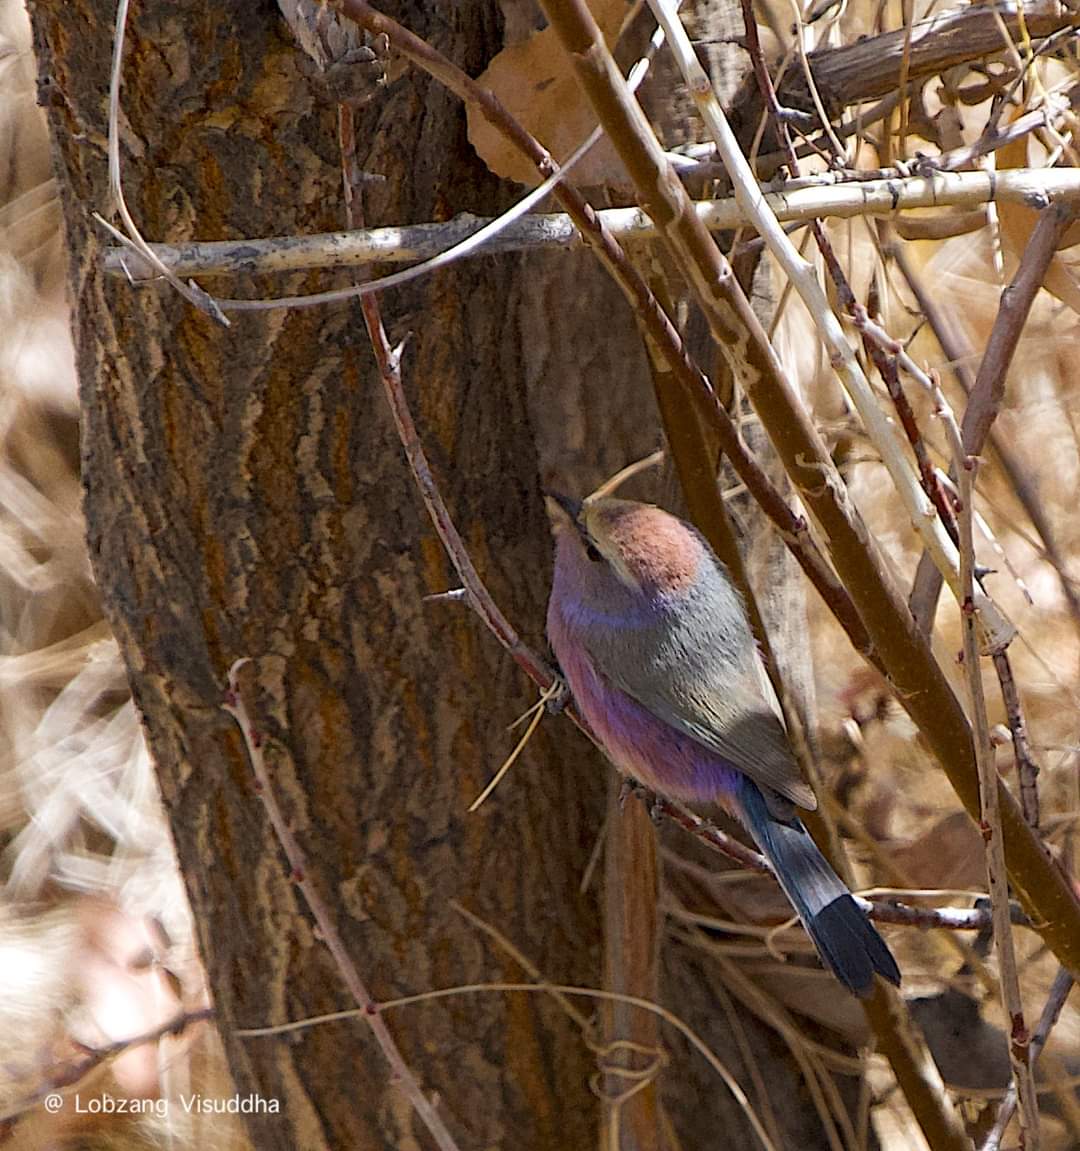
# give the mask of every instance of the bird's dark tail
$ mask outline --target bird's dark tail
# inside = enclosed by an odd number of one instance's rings
[[[738,796],[739,813],[762,853],[766,856],[780,884],[792,904],[824,963],[844,986],[860,997],[868,997],[872,991],[875,971],[897,986],[902,976],[890,950],[826,860],[798,817],[787,821],[774,815],[759,787],[744,777]]]

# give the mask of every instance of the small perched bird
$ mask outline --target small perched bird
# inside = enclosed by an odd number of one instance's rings
[[[816,809],[816,796],[799,774],[776,697],[753,636],[742,598],[720,561],[695,529],[658,507],[611,498],[591,498],[581,502],[552,495],[556,551],[554,578],[547,616],[548,637],[580,711],[616,768],[659,794],[678,801],[717,803],[744,824],[768,862],[826,965],[846,988],[862,997],[872,993],[875,972],[897,985],[901,975],[891,952],[822,855],[796,813],[796,808]]]

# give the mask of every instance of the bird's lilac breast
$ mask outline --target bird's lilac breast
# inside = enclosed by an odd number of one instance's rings
[[[741,773],[702,744],[663,721],[636,700],[606,680],[592,664],[585,649],[557,604],[553,604],[548,616],[548,637],[579,709],[616,768],[666,797],[689,801],[725,803],[737,790]]]

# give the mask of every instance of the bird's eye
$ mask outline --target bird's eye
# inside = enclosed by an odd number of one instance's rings
[[[589,543],[586,548],[586,554],[588,559],[592,562],[597,563],[602,560],[602,555],[593,544]]]

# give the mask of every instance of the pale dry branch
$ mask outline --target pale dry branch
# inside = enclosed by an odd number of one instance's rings
[[[938,208],[970,208],[992,203],[1016,203],[1034,207],[1057,202],[1080,203],[1080,171],[1069,168],[1015,169],[999,172],[934,172],[843,180],[833,173],[786,182],[764,193],[763,201],[782,224],[797,224],[816,219],[890,215],[907,210]],[[332,269],[430,260],[468,241],[496,221],[463,213],[444,223],[424,223],[298,236],[149,245],[149,249],[173,275],[271,274],[314,269]],[[462,257],[551,248],[574,248],[588,242],[568,212],[516,217]],[[658,233],[647,213],[636,206],[596,210],[597,221],[617,242],[653,239]],[[722,232],[754,223],[736,198],[694,202],[693,209],[710,232]],[[129,277],[136,283],[155,280],[161,273],[126,247],[105,249],[105,268],[110,274]]]

